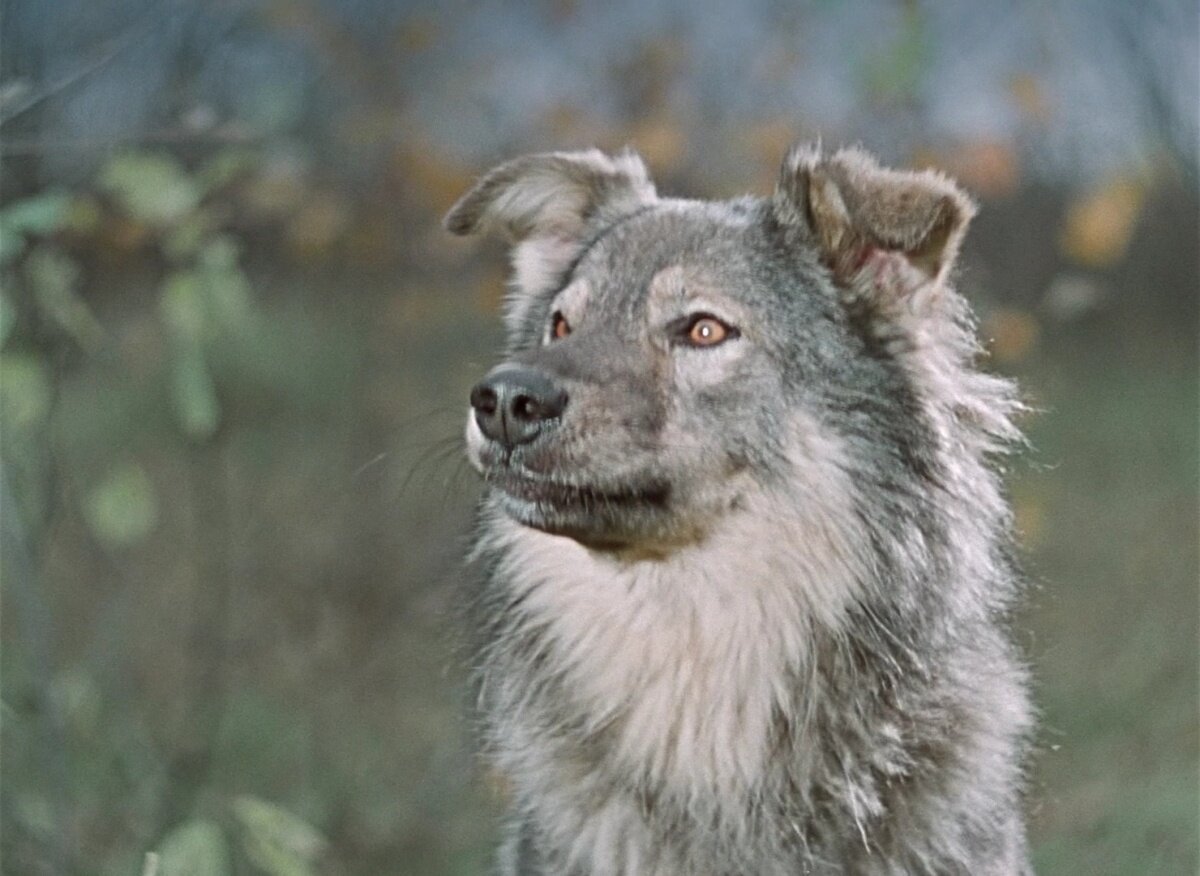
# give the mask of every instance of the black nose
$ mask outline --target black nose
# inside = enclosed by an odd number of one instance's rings
[[[511,448],[530,441],[540,433],[547,422],[561,415],[568,401],[568,394],[549,377],[537,371],[521,367],[501,366],[493,371],[470,391],[470,399],[476,421],[484,435]]]

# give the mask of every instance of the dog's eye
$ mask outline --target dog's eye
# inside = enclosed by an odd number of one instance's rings
[[[555,311],[551,319],[551,339],[558,340],[564,338],[570,334],[572,330],[564,315],[559,311]]]
[[[691,347],[712,347],[738,336],[738,330],[712,315],[705,313],[692,315],[682,326],[681,341]]]

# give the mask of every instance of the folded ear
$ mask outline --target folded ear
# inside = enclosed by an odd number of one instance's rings
[[[536,295],[560,286],[592,233],[658,198],[641,159],[630,150],[613,157],[596,150],[576,152],[535,154],[517,158],[492,169],[452,207],[443,222],[448,231],[462,235],[498,228],[515,246],[512,253],[514,276],[506,302],[506,321],[511,331],[518,333],[536,323]]]
[[[611,156],[596,150],[574,152],[534,154],[517,158],[493,168],[455,204],[444,219],[444,225],[451,232],[462,235],[498,228],[515,243],[537,235],[564,238],[581,236],[589,222],[608,216],[615,217],[656,199],[656,193],[640,158],[633,151]]]
[[[776,217],[786,225],[804,225],[813,237],[823,260],[840,284],[854,283],[869,265],[879,266],[880,257],[904,260],[907,292],[913,286],[938,285],[952,266],[967,225],[976,210],[970,198],[952,181],[935,171],[905,172],[881,168],[871,156],[859,149],[843,149],[826,158],[821,155],[818,147],[795,147],[786,156],[773,201]],[[884,273],[894,279],[898,272],[891,270]],[[887,294],[889,290],[875,289],[874,294]],[[892,293],[901,294],[906,290],[893,288]]]

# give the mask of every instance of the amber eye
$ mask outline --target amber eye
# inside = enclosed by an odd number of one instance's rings
[[[556,311],[552,316],[551,329],[551,337],[556,340],[564,338],[571,333],[571,327],[563,315],[560,311]]]
[[[695,347],[709,347],[717,345],[736,335],[736,331],[715,317],[705,314],[701,314],[692,318],[687,325],[686,343]]]

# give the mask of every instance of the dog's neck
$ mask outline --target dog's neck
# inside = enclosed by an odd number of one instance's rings
[[[558,668],[571,701],[562,722],[605,737],[605,757],[639,785],[693,798],[738,799],[760,785],[770,750],[773,722],[798,675],[810,673],[814,627],[835,628],[856,593],[863,564],[854,540],[850,510],[780,508],[764,503],[732,513],[705,540],[656,559],[633,560],[587,549],[572,540],[528,529],[505,518],[495,518],[481,546],[498,558],[497,579],[504,581],[517,617],[508,619],[536,636],[548,664]]]

